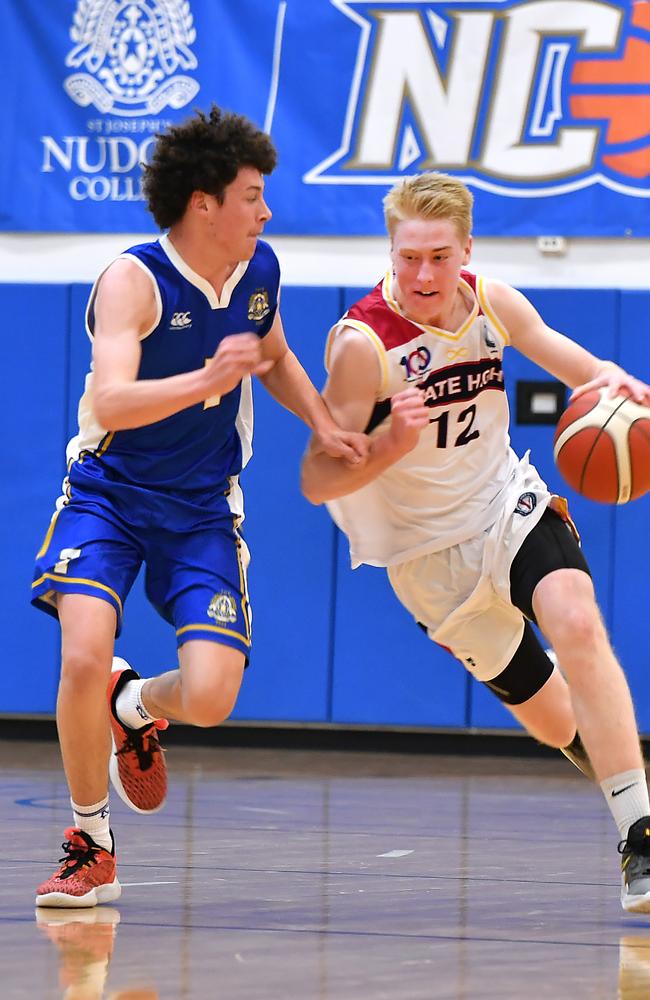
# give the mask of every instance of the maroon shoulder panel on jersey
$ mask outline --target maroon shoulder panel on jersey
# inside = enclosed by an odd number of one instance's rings
[[[365,296],[347,310],[346,316],[367,324],[378,336],[387,350],[398,347],[415,339],[421,334],[421,327],[393,310],[386,302],[383,295],[383,279]],[[461,269],[460,276],[475,294],[480,316],[483,312],[476,294],[477,275]]]
[[[352,306],[346,314],[350,319],[355,319],[368,325],[380,339],[387,350],[409,342],[421,334],[420,328],[409,320],[401,316],[387,305],[384,299],[382,290],[383,284],[383,279],[371,292]]]
[[[476,293],[477,276],[471,272],[461,269],[460,276],[472,289]]]

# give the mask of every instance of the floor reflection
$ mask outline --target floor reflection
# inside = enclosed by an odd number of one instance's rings
[[[36,926],[56,947],[58,954],[61,1000],[158,1000],[159,995],[157,990],[148,986],[127,988],[105,993],[110,964],[116,942],[117,928],[121,918],[119,910],[104,905],[88,909],[78,909],[36,908]]]
[[[650,935],[646,934],[626,935],[620,938],[619,953],[619,985],[618,1000],[648,1000],[650,996]]]

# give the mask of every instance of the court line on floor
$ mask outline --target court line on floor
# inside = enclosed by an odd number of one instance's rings
[[[141,882],[130,883],[122,882],[120,883],[122,887],[144,886],[161,885],[170,885],[179,884],[179,881],[145,881]]]
[[[480,943],[500,945],[511,944],[607,949],[619,949],[621,941],[605,942],[593,942],[562,939],[543,939],[519,937],[491,937],[480,935],[428,934],[391,931],[371,931],[338,930],[320,927],[305,928],[292,926],[276,927],[217,924],[211,925],[187,923],[157,923],[147,920],[140,921],[134,920],[128,914],[121,917],[120,930],[124,927],[179,931],[229,931],[253,933],[287,934],[361,938]],[[633,922],[628,923],[621,917],[621,925],[614,931],[619,937],[626,925],[637,930],[641,926],[650,932],[650,925]],[[30,917],[8,917],[0,916],[0,924],[15,923],[31,923],[35,920]]]
[[[318,877],[324,876],[350,878],[365,878],[420,880],[437,881],[441,880],[455,882],[461,881],[487,883],[491,882],[549,886],[598,887],[618,886],[620,881],[588,882],[581,880],[570,881],[564,880],[551,881],[547,878],[531,879],[461,874],[457,875],[449,875],[425,873],[407,873],[380,871],[372,872],[356,870],[346,871],[323,869],[263,869],[240,867],[196,865],[184,865],[184,871],[191,872],[219,871],[223,872],[278,875],[312,875]],[[153,862],[124,862],[120,860],[120,869],[149,867],[160,869],[172,868],[178,871],[178,864],[170,865]],[[48,864],[48,859],[38,860],[6,859],[16,863],[14,867],[32,866],[36,864]]]

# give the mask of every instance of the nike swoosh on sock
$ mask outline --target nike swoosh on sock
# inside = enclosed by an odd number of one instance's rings
[[[634,782],[620,789],[616,789],[611,792],[611,797],[615,797],[630,789],[634,787],[639,783]]]

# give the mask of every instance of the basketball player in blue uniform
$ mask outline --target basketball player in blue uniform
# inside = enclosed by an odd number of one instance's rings
[[[66,907],[89,906],[119,898],[114,842],[109,826],[108,771],[120,796],[139,813],[156,812],[166,797],[166,770],[157,734],[169,718],[198,726],[217,726],[233,709],[251,647],[251,620],[246,581],[249,552],[238,530],[244,513],[239,474],[251,455],[251,375],[257,375],[277,401],[306,421],[328,455],[352,462],[364,460],[365,438],[338,428],[285,339],[278,309],[280,270],[272,249],[258,238],[271,214],[264,200],[264,177],[275,168],[276,154],[270,139],[243,118],[214,108],[208,117],[200,114],[158,137],[150,165],[144,168],[144,191],[154,219],[168,233],[159,240],[130,248],[105,270],[91,290],[86,322],[93,346],[93,363],[79,407],[79,433],[68,445],[68,476],[36,563],[32,603],[58,618],[62,633],[62,669],[57,705],[57,724],[73,813],[60,869],[37,889],[37,905]],[[114,638],[120,631],[125,600],[143,562],[148,599],[176,631],[180,668],[143,682],[124,660],[113,659]]]
[[[342,427],[369,433],[370,449],[366,462],[355,467],[323,454],[318,446],[308,450],[303,467],[303,493],[314,503],[326,502],[333,518],[349,539],[352,562],[385,567],[397,597],[432,639],[448,648],[474,676],[500,698],[535,738],[559,749],[599,782],[619,830],[622,859],[622,905],[627,910],[650,913],[650,804],[631,696],[600,617],[589,572],[562,499],[553,497],[526,456],[520,459],[510,448],[508,407],[501,364],[505,347],[510,344],[579,393],[600,387],[614,395],[622,389],[640,403],[650,404],[650,388],[609,361],[602,361],[547,325],[524,296],[505,284],[480,278],[465,269],[471,256],[471,193],[459,180],[432,172],[396,184],[384,201],[393,268],[374,290],[350,308],[330,333],[325,355],[329,375],[323,398]],[[562,670],[553,666],[529,623],[537,623],[554,649]]]

